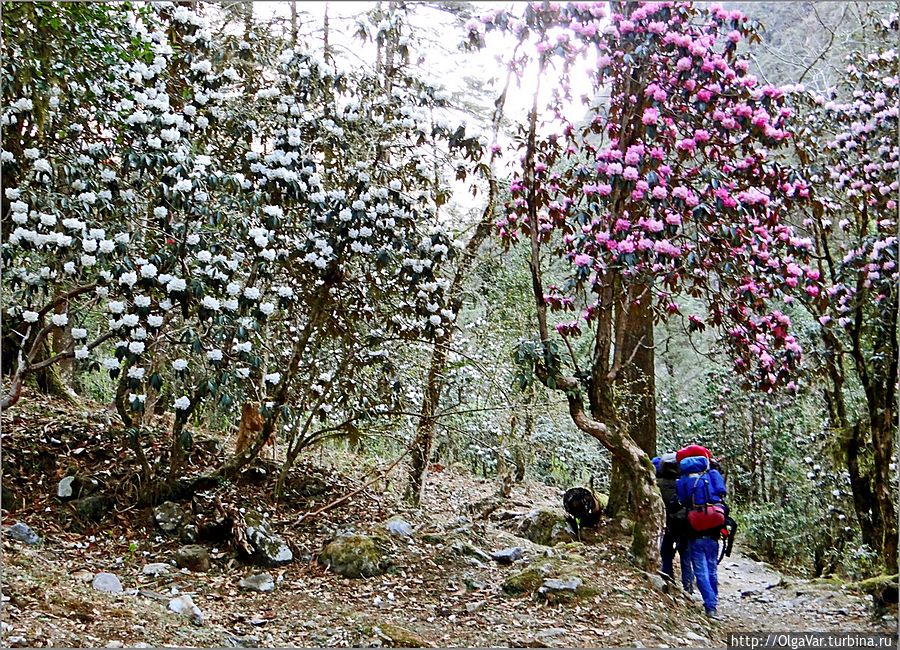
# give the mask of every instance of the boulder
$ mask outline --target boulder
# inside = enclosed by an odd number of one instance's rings
[[[185,512],[178,504],[170,501],[167,501],[154,508],[154,520],[159,528],[166,534],[174,534],[179,531],[187,519]]]
[[[593,595],[595,591],[583,586],[583,580],[577,575],[578,567],[572,564],[564,562],[560,559],[546,559],[533,562],[523,569],[509,576],[503,584],[503,592],[512,595],[520,595],[536,593],[551,602],[559,602]]]
[[[569,524],[564,514],[560,511],[548,509],[535,509],[526,514],[519,523],[517,530],[517,534],[537,544],[548,546],[553,546],[561,542],[570,542],[576,540],[576,534]]]
[[[202,612],[189,595],[182,595],[170,600],[168,604],[168,609],[173,612],[190,618],[192,623],[196,625],[203,625],[204,621],[204,617]]]
[[[410,523],[400,517],[393,517],[386,522],[385,522],[384,526],[388,533],[401,537],[408,538],[413,536],[413,529]]]
[[[4,528],[4,533],[13,540],[19,541],[29,545],[36,545],[40,543],[41,539],[28,525],[22,522],[18,522],[10,526]]]
[[[181,547],[176,553],[175,560],[176,565],[181,568],[186,568],[194,572],[207,572],[211,567],[210,559],[207,549],[200,545],[196,545],[192,544]]]
[[[523,558],[524,556],[524,550],[520,547],[512,547],[493,552],[489,557],[500,564],[508,565]]]
[[[382,575],[387,570],[389,563],[386,552],[387,543],[385,539],[377,536],[370,536],[354,534],[338,536],[328,544],[320,554],[318,559],[319,563],[342,576],[350,578],[362,578]]]
[[[123,587],[119,578],[114,574],[106,572],[99,572],[94,578],[92,584],[93,588],[99,591],[111,593],[119,593],[123,592]]]
[[[243,589],[252,591],[263,592],[270,592],[275,590],[275,582],[272,575],[267,572],[265,573],[249,576],[243,579],[239,582],[239,586]]]
[[[264,520],[255,512],[249,512],[243,517],[247,526],[246,531],[248,540],[253,548],[254,552],[251,558],[254,562],[263,566],[274,566],[288,563],[293,560],[293,553],[283,538],[272,531],[268,522]]]

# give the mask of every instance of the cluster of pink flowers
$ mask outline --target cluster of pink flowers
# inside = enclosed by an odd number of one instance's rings
[[[643,3],[627,16],[615,14],[602,26],[587,5],[532,4],[523,18],[533,33],[596,22],[597,30],[573,29],[571,39],[600,51],[594,75],[596,90],[613,89],[607,112],[597,109],[591,121],[591,138],[583,138],[557,104],[548,108],[561,121],[560,136],[543,144],[535,162],[535,188],[526,187],[524,172],[511,183],[511,200],[497,226],[503,240],[512,241],[532,231],[527,216],[530,201],[543,205],[539,235],[547,243],[558,231],[562,236],[564,256],[571,262],[575,284],[597,297],[613,276],[652,286],[662,315],[679,312],[670,296],[689,290],[708,296],[709,314],[694,324],[732,325],[726,338],[741,370],[753,374],[755,383],[770,387],[785,383],[801,357],[795,338],[780,334],[786,324],[769,306],[777,298],[812,300],[820,298],[821,279],[808,263],[812,241],[796,235],[785,219],[795,202],[809,199],[809,184],[803,177],[779,165],[771,153],[791,138],[789,95],[781,88],[759,84],[736,46],[751,32],[750,22],[739,12],[713,7],[703,11],[684,3]],[[494,12],[484,27],[503,30],[509,20]],[[549,179],[542,171],[552,164],[567,168]],[[632,77],[639,58],[641,87],[635,90]],[[547,302],[553,308],[569,308],[558,298]],[[591,320],[597,302],[589,304],[584,319]],[[593,166],[582,163],[585,151],[593,156]],[[559,332],[575,332],[567,323]]]

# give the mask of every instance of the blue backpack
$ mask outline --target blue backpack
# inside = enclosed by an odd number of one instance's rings
[[[725,509],[721,499],[725,494],[724,480],[718,470],[709,470],[709,461],[703,456],[684,458],[680,463],[680,477],[676,485],[679,501],[688,509],[688,521],[693,529],[699,531],[711,530],[722,525],[725,520]]]

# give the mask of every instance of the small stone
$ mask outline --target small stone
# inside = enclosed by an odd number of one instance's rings
[[[6,535],[15,540],[31,545],[36,545],[40,543],[41,539],[28,525],[22,522],[18,522],[10,526],[3,529]]]
[[[695,641],[709,643],[709,639],[692,631],[688,631],[685,635],[686,638],[692,641]]]
[[[500,564],[508,565],[520,560],[524,555],[524,550],[520,547],[510,547],[492,553],[491,558]]]
[[[552,578],[544,580],[543,584],[540,590],[542,594],[548,591],[576,591],[582,584],[582,579],[575,577],[565,579],[560,579]]]
[[[94,573],[86,569],[79,569],[72,574],[72,577],[76,579],[77,581],[86,583],[91,582],[94,578]]]
[[[254,648],[258,646],[259,641],[258,637],[252,635],[242,636],[229,634],[224,637],[226,647],[241,648]]]
[[[197,526],[193,524],[187,524],[182,529],[180,533],[179,540],[183,543],[188,544],[192,544],[196,542],[199,536],[199,530]]]
[[[76,477],[72,476],[67,476],[60,481],[57,488],[57,497],[64,501],[75,497],[75,491],[77,486],[75,485]]]
[[[185,568],[195,572],[207,572],[211,567],[208,551],[202,545],[188,545],[181,548],[176,552],[175,561],[176,565],[181,568]]]
[[[170,534],[178,531],[184,522],[185,516],[183,509],[177,504],[170,501],[166,501],[154,509],[154,519],[159,528],[164,532]]]
[[[239,586],[243,589],[260,592],[269,592],[274,591],[275,587],[274,579],[270,573],[262,573],[244,578],[239,582]]]
[[[413,536],[413,529],[410,523],[399,517],[393,517],[385,523],[385,527],[390,534],[407,538]]]
[[[492,557],[482,550],[470,543],[458,540],[452,544],[453,550],[459,555],[472,557],[482,562],[489,562]]]
[[[170,600],[168,604],[168,609],[177,614],[190,617],[192,622],[196,625],[202,625],[204,621],[203,614],[193,601],[189,595],[182,595]]]
[[[548,638],[563,635],[567,633],[567,630],[563,628],[551,628],[539,631],[536,635],[539,638]]]
[[[106,572],[99,572],[94,578],[92,584],[93,588],[99,591],[111,593],[119,593],[123,592],[123,587],[119,578],[114,574]]]
[[[6,637],[6,640],[10,647],[28,647],[27,639],[24,636],[18,635]]]
[[[169,573],[170,569],[170,565],[166,563],[149,563],[143,567],[142,571],[143,575],[156,576]]]
[[[483,600],[466,604],[466,609],[468,613],[473,613],[477,611],[483,607],[486,601]]]
[[[107,648],[121,648],[125,647],[123,642],[117,640],[113,640],[108,642],[105,646]]]

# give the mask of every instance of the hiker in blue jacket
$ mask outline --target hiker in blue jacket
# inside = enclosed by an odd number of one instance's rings
[[[726,491],[724,479],[718,470],[710,468],[710,460],[703,456],[693,456],[680,460],[680,476],[676,483],[676,491],[680,502],[688,511],[689,550],[695,579],[703,599],[705,612],[710,618],[717,619],[718,585],[717,572],[718,540],[725,521],[726,507],[723,501]]]

